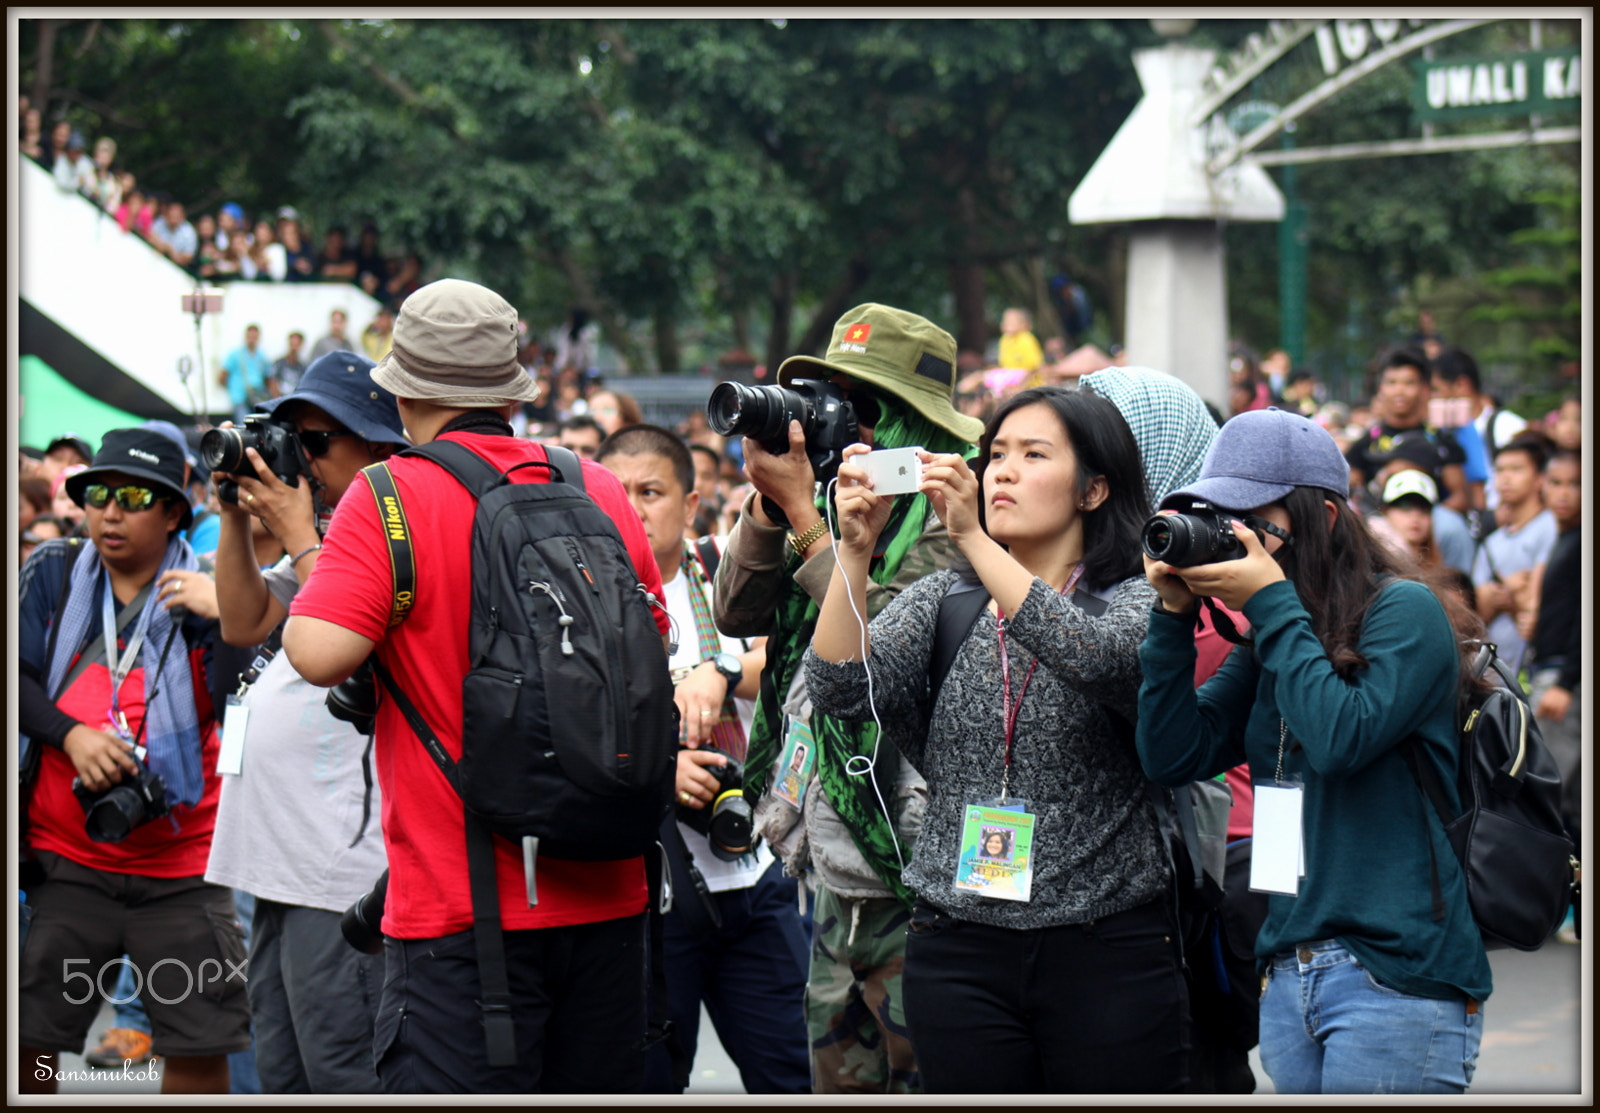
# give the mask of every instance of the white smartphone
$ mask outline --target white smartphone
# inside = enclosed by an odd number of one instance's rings
[[[876,450],[857,458],[871,480],[873,492],[882,495],[892,495],[918,492],[922,477],[922,463],[917,455],[921,450],[918,446],[899,449]]]

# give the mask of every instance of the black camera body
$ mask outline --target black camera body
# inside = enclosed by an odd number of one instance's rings
[[[1141,534],[1142,549],[1147,555],[1174,567],[1188,567],[1244,558],[1246,549],[1232,530],[1230,522],[1239,515],[1215,507],[1203,501],[1197,501],[1185,512],[1172,515],[1154,515],[1146,521]]]
[[[85,811],[85,830],[92,841],[104,843],[120,843],[137,827],[170,814],[164,781],[134,754],[137,772],[131,778],[125,775],[121,781],[100,792],[92,792],[75,777],[70,787]]]
[[[351,724],[363,735],[372,735],[375,730],[375,718],[378,703],[377,682],[370,656],[344,681],[328,690],[325,700],[326,709],[335,718]]]
[[[381,923],[385,908],[389,870],[384,870],[371,889],[342,914],[340,924],[341,932],[348,944],[361,953],[378,954],[383,953],[383,938]]]
[[[860,440],[859,419],[854,405],[841,388],[827,381],[796,379],[788,386],[750,386],[734,381],[719,382],[709,397],[706,414],[711,430],[724,437],[749,436],[775,455],[789,451],[788,426],[791,420],[799,420],[804,433],[806,452],[816,478],[825,483],[837,472],[844,448]]]
[[[718,794],[710,807],[698,809],[677,805],[677,816],[689,828],[707,837],[713,854],[722,861],[734,861],[753,850],[753,814],[743,792],[743,765],[729,757],[725,765],[701,766],[719,782]]]
[[[261,478],[245,454],[246,448],[255,448],[273,474],[288,486],[298,486],[298,476],[309,473],[294,424],[255,413],[245,416],[242,428],[211,429],[202,436],[199,449],[202,462],[208,470],[230,476]],[[218,478],[216,486],[221,501],[237,504],[239,487],[234,479]]]

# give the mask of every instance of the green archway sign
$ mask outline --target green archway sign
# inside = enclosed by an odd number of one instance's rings
[[[1420,121],[1445,121],[1511,115],[1550,115],[1579,112],[1581,87],[1581,56],[1576,47],[1567,49],[1439,59],[1415,64],[1417,78],[1412,97],[1416,116]]]

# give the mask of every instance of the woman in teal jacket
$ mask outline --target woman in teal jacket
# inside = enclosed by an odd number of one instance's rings
[[[1148,578],[1160,597],[1143,643],[1137,745],[1147,775],[1170,787],[1213,775],[1247,759],[1257,793],[1253,887],[1274,892],[1255,950],[1268,980],[1261,1008],[1261,1060],[1278,1093],[1445,1093],[1465,1091],[1474,1071],[1491,976],[1461,872],[1438,817],[1411,775],[1400,744],[1412,738],[1453,795],[1457,748],[1455,713],[1461,666],[1456,629],[1439,598],[1377,544],[1347,500],[1348,468],[1329,434],[1300,416],[1266,409],[1238,415],[1223,427],[1196,482],[1163,500],[1167,511],[1215,507],[1243,555],[1196,565],[1168,549],[1168,562],[1145,557]],[[1253,634],[1198,691],[1192,687],[1197,597],[1209,596],[1246,615]]]

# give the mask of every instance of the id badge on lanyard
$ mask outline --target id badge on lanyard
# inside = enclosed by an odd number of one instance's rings
[[[957,890],[975,893],[986,898],[1025,902],[1030,900],[1033,869],[1032,843],[1037,816],[1027,811],[1027,800],[1009,796],[1009,774],[1016,723],[1038,659],[1031,664],[1014,705],[1011,699],[1009,660],[1005,639],[1004,615],[996,621],[1002,677],[1002,724],[1005,742],[1001,794],[998,800],[971,800],[964,809],[957,866],[953,883]],[[1083,574],[1081,562],[1073,571],[1059,594],[1070,594]]]
[[[1302,784],[1283,781],[1283,761],[1287,730],[1286,722],[1280,718],[1280,739],[1275,784],[1254,784],[1254,805],[1249,888],[1254,891],[1296,896],[1300,879],[1305,876],[1303,821],[1304,792]]]
[[[155,602],[153,593],[143,609],[126,648],[118,653],[118,634],[113,594],[108,582],[102,596],[102,632],[110,683],[110,706],[107,725],[102,729],[117,736],[130,745],[135,743],[120,703],[120,692],[123,684],[138,662],[140,650],[145,639]]]

